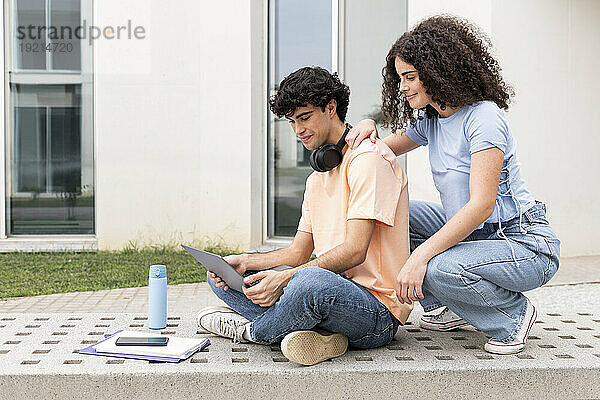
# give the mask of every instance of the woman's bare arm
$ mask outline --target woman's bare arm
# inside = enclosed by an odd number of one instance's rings
[[[375,122],[370,119],[365,119],[360,121],[350,131],[346,137],[346,141],[350,148],[355,148],[364,140],[369,138],[373,143],[378,136]],[[406,153],[420,146],[420,145],[414,142],[405,134],[404,130],[400,129],[382,140],[393,151],[396,156]]]
[[[416,148],[420,147],[420,145],[411,140],[406,134],[403,129],[401,129],[393,133],[387,137],[383,139],[384,142],[394,153],[397,156],[404,154]]]

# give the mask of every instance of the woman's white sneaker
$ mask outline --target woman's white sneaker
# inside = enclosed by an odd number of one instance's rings
[[[438,331],[451,331],[456,329],[461,326],[467,325],[467,322],[463,319],[450,310],[448,307],[444,307],[439,313],[435,314],[427,314],[422,316],[420,322],[420,327],[424,329]]]
[[[529,333],[537,318],[537,312],[533,304],[527,299],[527,308],[523,322],[516,336],[512,341],[505,343],[491,339],[485,344],[484,348],[487,352],[504,355],[514,354],[522,351],[525,346]]]

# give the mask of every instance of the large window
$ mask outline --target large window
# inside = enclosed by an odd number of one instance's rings
[[[5,90],[9,93],[5,114],[8,119],[5,156],[7,160],[6,189],[6,234],[13,235],[94,234],[93,140],[92,121],[91,46],[85,41],[77,38],[77,28],[85,25],[85,20],[91,20],[91,2],[83,0],[12,0],[5,35],[7,48],[11,50],[7,58],[8,79]]]
[[[269,5],[269,95],[273,94],[279,82],[290,73],[303,66],[321,66],[332,72],[338,72],[342,80],[349,85],[352,93],[346,121],[352,124],[366,117],[377,119],[380,115],[382,77],[381,72],[389,48],[406,29],[406,0],[378,0],[375,7],[371,1],[325,0],[302,1],[298,0],[270,0]],[[306,178],[312,171],[308,163],[309,153],[297,139],[286,120],[277,118],[269,112],[268,125],[268,145],[267,240],[294,236],[300,215]],[[383,137],[391,132],[379,126],[379,134]],[[406,167],[404,155],[399,161]]]
[[[279,82],[290,73],[303,66],[319,66],[332,71],[337,70],[337,1],[317,0],[270,0],[269,5],[269,93],[273,94]],[[285,118],[280,119],[269,112],[268,137],[268,228],[268,237],[289,237],[295,234],[300,215],[306,178],[312,171],[308,163],[309,153],[296,137]]]

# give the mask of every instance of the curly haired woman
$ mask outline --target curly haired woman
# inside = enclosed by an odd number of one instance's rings
[[[441,199],[441,205],[422,201],[411,201],[409,222],[411,254],[397,278],[397,290],[400,301],[410,303],[419,300],[426,313],[420,322],[422,328],[447,332],[468,323],[492,337],[484,346],[486,351],[499,354],[515,354],[523,349],[537,313],[535,307],[523,293],[546,283],[558,271],[560,243],[545,217],[546,205],[535,200],[525,186],[516,155],[516,145],[505,115],[512,92],[501,76],[499,64],[490,53],[490,43],[476,27],[455,17],[437,16],[423,21],[396,41],[388,53],[383,71],[382,109],[386,126],[391,126],[394,133],[383,140],[398,156],[421,146],[428,146],[433,179]],[[374,120],[363,120],[348,134],[347,142],[353,148],[368,137],[373,141],[377,136]]]

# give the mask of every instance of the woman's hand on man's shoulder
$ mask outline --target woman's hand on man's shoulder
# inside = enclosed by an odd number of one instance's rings
[[[374,143],[378,136],[377,128],[374,120],[370,119],[363,119],[356,124],[349,132],[346,138],[346,141],[350,149],[354,149],[364,140],[368,138]]]

